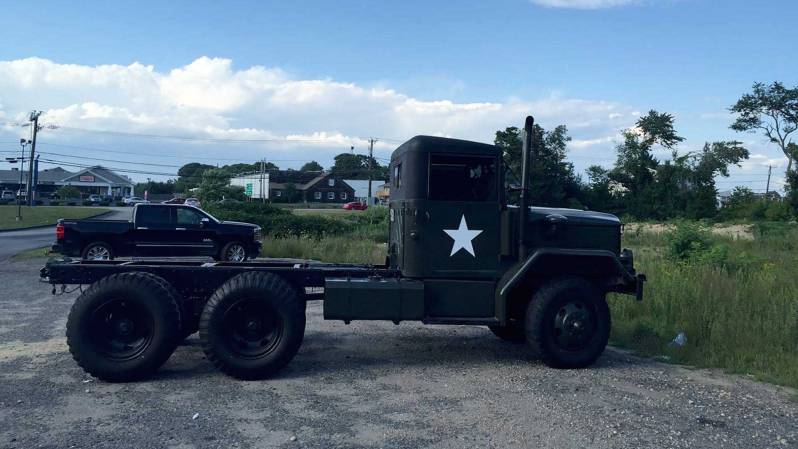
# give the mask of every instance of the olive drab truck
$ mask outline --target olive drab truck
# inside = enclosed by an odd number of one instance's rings
[[[500,339],[524,342],[547,365],[557,368],[581,368],[593,364],[607,345],[611,323],[607,293],[626,293],[642,299],[645,277],[635,271],[632,252],[621,248],[621,224],[617,216],[596,212],[529,205],[529,167],[534,164],[533,119],[526,118],[519,204],[509,204],[501,151],[493,145],[424,135],[414,137],[394,150],[390,164],[389,239],[386,263],[379,265],[269,259],[235,262],[203,262],[172,260],[50,261],[41,270],[41,278],[55,286],[88,285],[71,308],[67,324],[67,342],[76,362],[90,374],[109,381],[143,380],[156,371],[186,336],[197,332],[208,360],[225,373],[241,379],[264,379],[276,373],[296,355],[304,336],[306,301],[323,300],[324,319],[348,322],[355,320],[419,321],[426,324],[485,325]]]

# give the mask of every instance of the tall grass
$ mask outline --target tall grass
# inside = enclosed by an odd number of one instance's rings
[[[347,236],[345,237],[329,237],[320,240],[307,237],[294,237],[275,239],[268,238],[264,239],[262,253],[263,257],[287,258],[308,259],[336,263],[360,263],[381,264],[385,262],[387,244],[379,243],[372,240]]]
[[[672,236],[641,233],[625,236],[625,245],[636,249],[638,269],[649,277],[644,302],[637,303],[625,297],[610,298],[610,304],[613,314],[613,342],[650,355],[662,354],[674,361],[702,367],[720,367],[732,372],[750,374],[771,382],[798,387],[798,254],[794,251],[798,245],[798,231],[794,227],[780,226],[755,232],[755,240],[735,240],[715,236],[711,237],[708,248],[683,260],[676,260],[672,254]],[[667,345],[681,331],[687,335],[687,343],[681,347]]]

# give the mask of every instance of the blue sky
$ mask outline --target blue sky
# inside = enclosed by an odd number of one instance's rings
[[[363,1],[225,2],[39,2],[34,11],[25,2],[3,2],[0,35],[0,78],[0,121],[17,121],[27,109],[38,108],[65,127],[145,133],[247,138],[313,136],[327,144],[272,143],[256,149],[230,145],[223,151],[226,157],[247,159],[255,156],[286,160],[285,167],[313,157],[327,166],[333,155],[348,147],[347,138],[359,149],[364,136],[377,136],[400,140],[422,132],[489,141],[497,127],[521,124],[525,107],[545,125],[567,124],[577,142],[571,155],[580,170],[590,163],[611,163],[616,132],[634,123],[635,114],[653,108],[675,114],[679,131],[688,138],[684,152],[709,140],[741,138],[758,157],[743,169],[761,174],[763,162],[777,164],[781,154],[753,135],[736,135],[727,129],[731,119],[724,111],[756,81],[781,80],[790,85],[798,84],[798,59],[791,53],[798,38],[798,5],[793,1],[768,1],[765,9],[759,2],[728,0],[516,0],[443,2],[410,0],[396,3]],[[201,145],[169,140],[150,140],[62,130],[50,132],[46,142],[126,150],[140,148],[187,157],[198,153],[212,159],[219,152]],[[166,81],[167,86],[115,96],[113,92],[129,87],[131,78],[145,86]],[[395,142],[383,141],[378,154],[386,158]],[[137,62],[155,75],[150,80],[130,65]],[[4,128],[0,142],[19,130]],[[183,99],[164,106],[164,95]],[[101,74],[118,71],[111,83]],[[206,87],[196,81],[207,75]]]

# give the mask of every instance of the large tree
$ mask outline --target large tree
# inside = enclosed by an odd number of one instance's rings
[[[791,171],[796,157],[790,150],[791,134],[798,129],[798,87],[792,88],[786,88],[781,82],[775,82],[771,84],[755,83],[752,88],[752,92],[744,94],[729,110],[738,115],[731,127],[734,131],[743,132],[761,132],[773,143],[777,145],[788,159],[787,172]]]
[[[315,161],[311,161],[306,163],[300,168],[300,171],[305,172],[313,172],[322,171],[323,167],[317,162]]]
[[[370,172],[373,180],[383,180],[387,179],[388,171],[387,167],[380,165],[375,158],[364,155],[349,153],[342,153],[334,157],[334,164],[331,170],[333,174],[346,179],[359,179],[363,180],[369,178]]]
[[[566,161],[567,151],[567,144],[570,140],[565,126],[561,125],[548,132],[539,125],[534,125],[532,138],[534,153],[533,162],[530,168],[529,184],[531,188],[531,198],[532,204],[550,206],[579,206],[579,181],[574,172],[572,164]],[[505,163],[510,172],[508,176],[520,182],[522,159],[522,131],[516,127],[509,127],[502,131],[497,131],[495,137],[494,144],[501,149]]]

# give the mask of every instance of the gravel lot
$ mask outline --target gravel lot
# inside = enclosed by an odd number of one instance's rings
[[[195,336],[190,338],[151,381],[128,384],[109,384],[90,379],[73,363],[65,345],[64,330],[67,313],[77,294],[52,297],[48,285],[36,283],[42,260],[0,264],[0,284],[5,288],[0,304],[0,447],[107,447],[111,448],[272,447],[483,447],[620,448],[661,447],[798,447],[798,403],[795,392],[720,373],[665,365],[610,349],[591,370],[555,371],[530,358],[524,346],[502,342],[484,328],[360,322],[349,325],[321,320],[321,303],[311,303],[306,339],[295,360],[274,380],[244,383],[221,375],[204,359]]]

